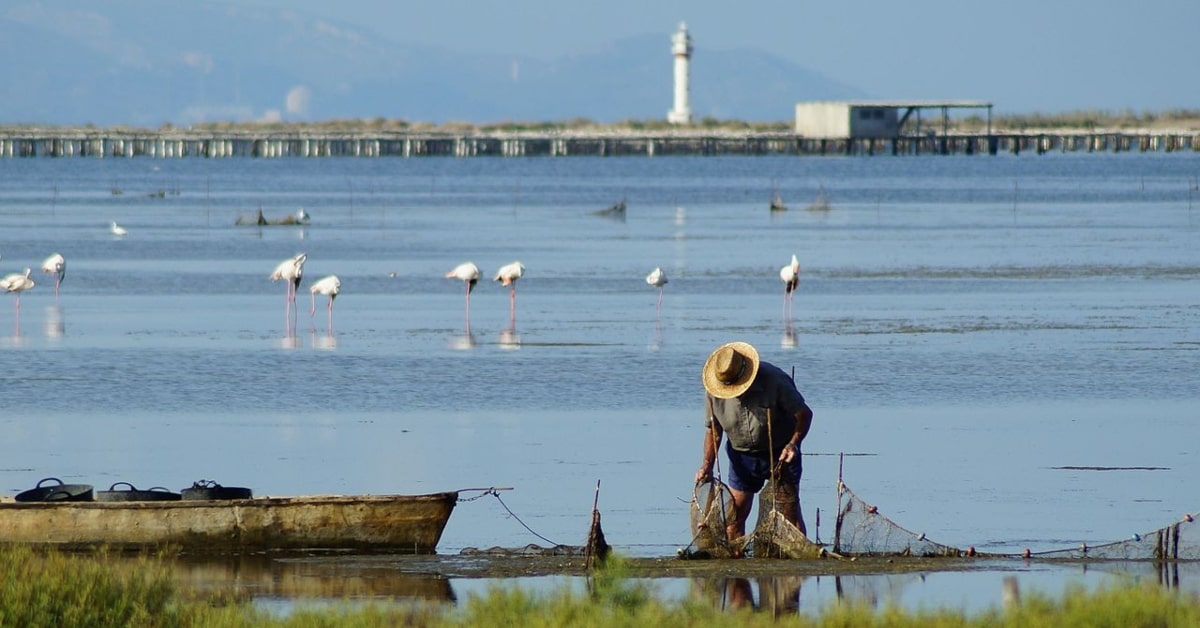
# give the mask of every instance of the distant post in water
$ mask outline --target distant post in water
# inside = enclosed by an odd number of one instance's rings
[[[691,38],[687,31],[686,24],[681,22],[678,31],[672,35],[672,52],[674,56],[674,108],[668,112],[667,119],[669,123],[684,125],[691,124],[692,118],[689,102],[689,66],[690,58],[693,48]]]

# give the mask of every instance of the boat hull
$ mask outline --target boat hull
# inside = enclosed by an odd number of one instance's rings
[[[270,497],[230,500],[121,502],[0,503],[0,543],[35,544],[74,549],[104,546],[116,549],[141,549],[174,548],[191,553],[234,553],[252,551],[326,549],[382,551],[424,554],[433,554],[459,495],[455,492],[411,496],[401,495]]]

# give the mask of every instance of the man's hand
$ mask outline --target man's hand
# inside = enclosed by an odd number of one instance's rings
[[[702,465],[696,474],[695,480],[697,484],[708,482],[712,480],[712,471],[710,465]]]
[[[799,450],[798,446],[792,443],[788,443],[783,449],[778,459],[780,462],[789,463],[795,459],[799,454]]]

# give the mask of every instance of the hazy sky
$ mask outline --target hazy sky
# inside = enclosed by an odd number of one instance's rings
[[[357,26],[396,41],[435,45],[454,50],[551,58],[587,50],[633,34],[663,33],[665,57],[669,55],[668,37],[681,20],[687,23],[698,49],[693,63],[703,63],[703,49],[751,48],[770,52],[880,98],[989,100],[996,104],[998,113],[1092,109],[1162,110],[1172,108],[1200,108],[1200,81],[1196,80],[1200,49],[1195,42],[1200,20],[1200,0],[943,0],[873,1],[749,0],[740,4],[723,0],[506,0],[241,0],[240,4],[291,8]]]

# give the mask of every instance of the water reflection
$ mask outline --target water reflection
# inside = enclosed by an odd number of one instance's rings
[[[520,348],[521,344],[520,336],[514,325],[510,325],[509,327],[500,332],[499,343],[500,348],[508,350],[515,350]]]
[[[43,325],[43,329],[44,335],[48,338],[53,339],[62,338],[65,334],[65,321],[62,308],[57,304],[45,306],[45,317]]]
[[[1195,591],[1197,565],[1143,561],[1101,561],[1085,564],[1069,562],[1007,562],[984,569],[962,572],[935,569],[925,572],[841,575],[791,574],[786,561],[772,561],[771,574],[760,573],[737,577],[722,574],[723,568],[714,566],[707,576],[695,576],[683,580],[687,596],[723,611],[751,610],[778,618],[797,615],[802,610],[817,615],[837,601],[876,609],[890,607],[913,609],[928,605],[959,604],[964,592],[971,592],[969,608],[985,608],[997,602],[1002,578],[1020,577],[1038,580],[1050,569],[1078,579],[1090,575],[1084,584],[1096,587],[1114,576],[1124,581],[1155,582],[1167,589]],[[451,572],[462,572],[451,580],[446,578],[443,562],[462,560],[449,556],[417,557],[382,554],[314,554],[305,555],[179,556],[166,561],[181,589],[198,592],[221,591],[240,599],[271,600],[285,607],[298,607],[307,601],[348,600],[370,600],[458,602],[452,583],[469,592],[498,584],[502,587],[521,580],[536,587],[560,587],[562,580],[552,575],[531,579],[494,573],[486,560],[468,567],[457,561]]]
[[[663,342],[663,328],[660,319],[656,323],[654,333],[648,345],[648,349],[651,351],[658,351],[662,348]]]
[[[336,336],[330,331],[323,335],[318,335],[314,329],[311,335],[311,345],[314,349],[325,350],[336,350],[338,347],[338,341]]]
[[[835,576],[834,580],[837,599],[873,608],[892,603],[902,598],[905,589],[911,584],[925,581],[925,574],[915,573],[888,574],[865,576]]]
[[[797,340],[794,326],[790,320],[785,323],[785,324],[781,341],[781,348],[786,349],[795,349],[797,345]]]
[[[454,603],[456,597],[449,580],[444,578],[405,574],[389,569],[376,569],[366,565],[357,565],[348,560],[327,560],[299,557],[278,559],[259,556],[245,555],[224,557],[181,557],[177,560],[167,561],[176,580],[184,589],[200,591],[222,591],[239,598],[261,599],[316,600],[376,599],[413,600]]]
[[[29,340],[20,335],[19,323],[18,322],[16,333],[12,336],[0,338],[0,343],[5,346],[16,347],[26,344]]]
[[[289,334],[277,339],[276,343],[279,348],[287,350],[294,350],[300,347],[299,337],[294,334]]]
[[[771,613],[776,618],[797,613],[800,606],[800,589],[805,576],[775,576],[769,577],[755,578],[753,584],[749,578],[732,577],[710,578],[697,578],[692,581],[693,593],[709,601],[717,608],[722,610],[747,609]],[[757,587],[757,599],[755,593]]]
[[[21,330],[20,313],[19,309],[14,309],[13,328],[13,333],[11,337],[12,344],[20,344],[22,334]]]
[[[461,334],[452,335],[448,343],[450,348],[454,350],[472,350],[477,346],[477,342],[468,323]]]

